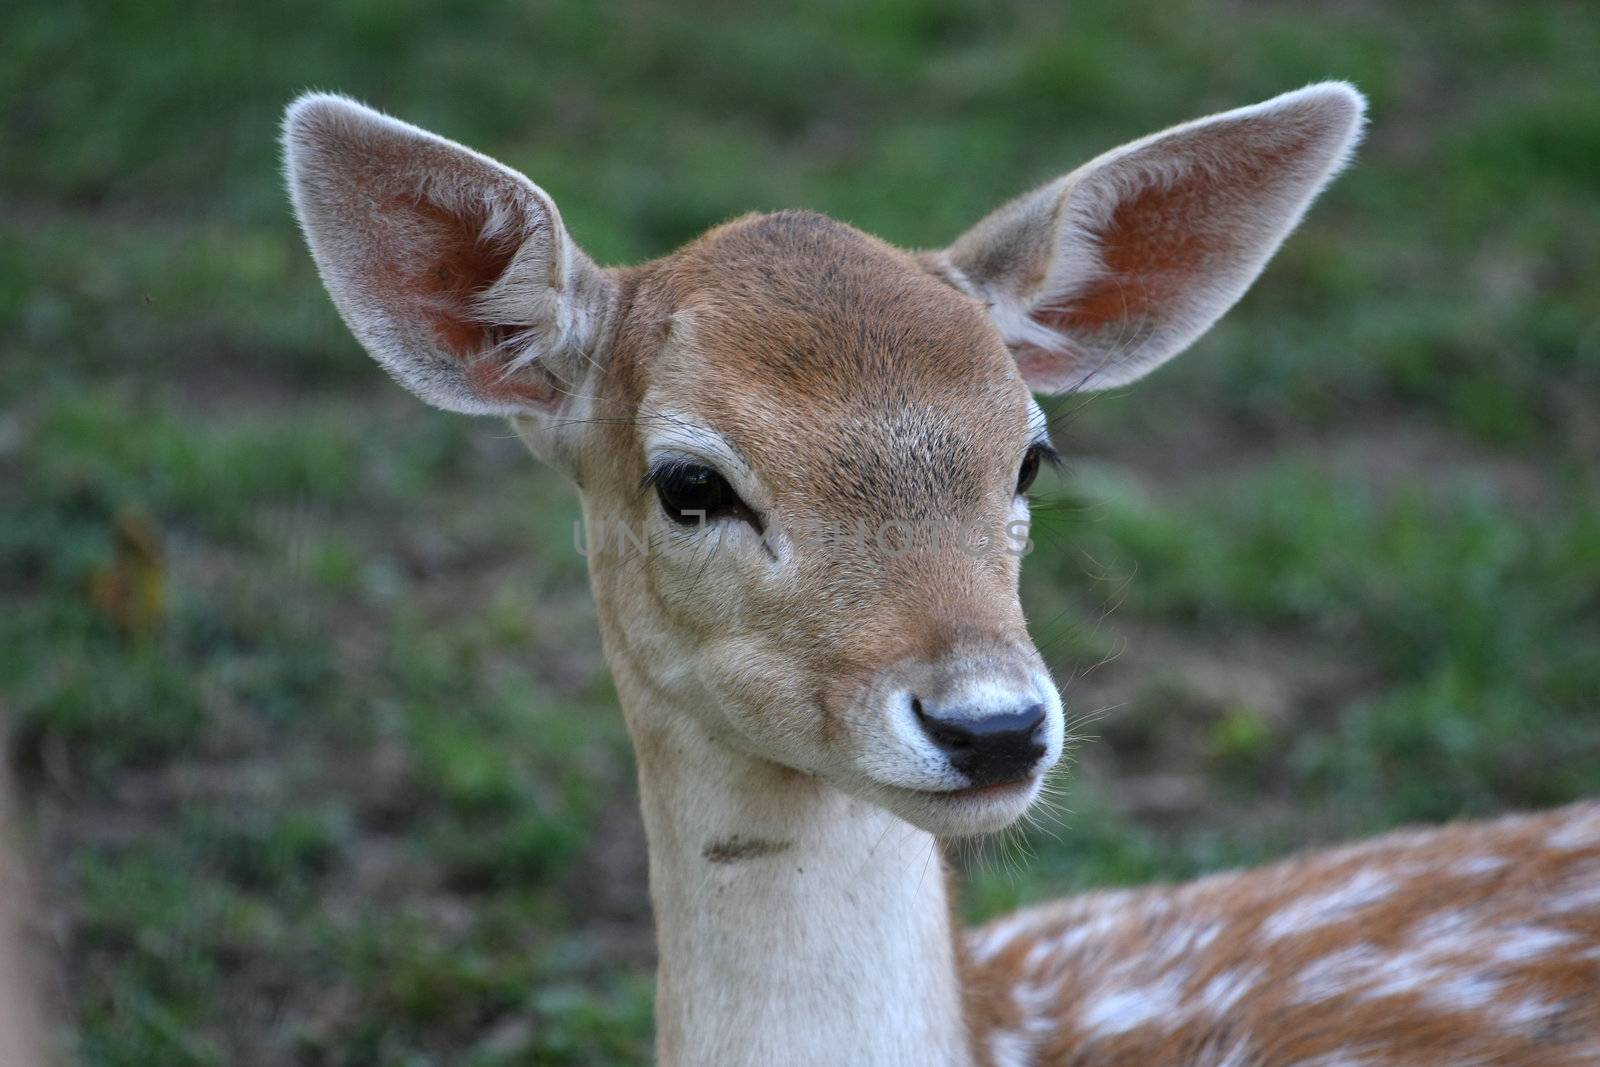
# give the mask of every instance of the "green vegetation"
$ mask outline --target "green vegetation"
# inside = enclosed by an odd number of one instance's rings
[[[1370,143],[1241,306],[1187,357],[1132,391],[1056,407],[1065,476],[1047,480],[1024,597],[1086,734],[1054,822],[968,863],[972,915],[1082,887],[1183,875],[1412,820],[1548,805],[1600,790],[1600,88],[1600,13],[1581,3],[1268,5],[806,0],[760,13],[709,3],[106,5],[13,3],[0,20],[0,697],[61,945],[71,1055],[84,1064],[634,1064],[649,1058],[649,933],[630,766],[570,531],[576,496],[530,462],[502,427],[426,411],[389,384],[342,330],[295,235],[279,185],[274,138],[281,107],[303,87],[339,89],[505,158],[552,191],[577,237],[603,262],[648,258],[746,209],[815,207],[909,246],[941,243],[1000,200],[1106,148],[1169,123],[1335,75],[1372,94]]]

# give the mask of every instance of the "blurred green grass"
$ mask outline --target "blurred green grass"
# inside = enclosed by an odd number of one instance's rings
[[[1369,144],[1238,309],[1191,354],[1133,391],[1060,406],[1054,432],[1073,462],[1043,496],[1024,597],[1086,734],[1058,816],[1012,850],[970,858],[971,915],[1085,886],[1182,875],[1396,823],[1556,803],[1600,786],[1600,81],[1600,14],[1583,2],[1257,5],[808,0],[758,12],[712,3],[365,3],[338,5],[12,4],[0,17],[0,690],[44,865],[73,1058],[91,1064],[640,1063],[649,1057],[648,935],[627,755],[571,536],[574,494],[524,458],[503,428],[422,410],[385,381],[339,326],[293,230],[280,188],[274,135],[282,106],[303,88],[338,89],[499,156],[548,188],[578,239],[605,263],[657,256],[713,223],[753,208],[813,207],[907,245],[938,245],[1006,196],[1148,130],[1330,76],[1352,79],[1373,97]]]

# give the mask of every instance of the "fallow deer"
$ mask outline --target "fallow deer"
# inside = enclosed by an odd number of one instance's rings
[[[938,839],[995,832],[1026,813],[1063,746],[1064,705],[1026,629],[1016,590],[1029,484],[1052,445],[1033,395],[1123,386],[1187,347],[1241,296],[1360,138],[1365,101],[1351,86],[1329,82],[1175,127],[1110,152],[999,209],[945,250],[910,254],[824,216],[796,211],[737,218],[654,263],[602,270],[572,241],[550,196],[523,176],[475,152],[334,95],[305,95],[288,109],[283,145],[293,206],[332,300],[360,343],[401,384],[437,408],[508,418],[536,456],[567,474],[580,490],[603,641],[636,752],[658,942],[657,1049],[666,1065],[1359,1065],[1600,1063],[1600,806],[1403,834],[1185,886],[1089,894],[962,933],[951,917]]]

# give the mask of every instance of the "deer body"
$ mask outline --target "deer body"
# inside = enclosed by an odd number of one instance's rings
[[[1183,886],[1089,894],[1000,919],[970,936],[969,992],[982,1001],[982,1032],[1021,1063],[1117,1065],[1368,1065],[1473,1064],[1573,1066],[1600,1062],[1600,806],[1591,802],[1544,814],[1400,833],[1250,871],[1220,874]]]
[[[1234,303],[1351,150],[1360,130],[1361,97],[1331,83],[1173,129],[1115,151],[999,210],[945,250],[912,255],[817,214],[785,213],[736,219],[655,263],[602,271],[573,244],[550,197],[524,177],[466,149],[337,97],[307,96],[290,108],[285,137],[291,196],[329,292],[358,339],[403,384],[437,407],[509,417],[535,453],[581,487],[603,641],[637,755],[659,947],[658,1050],[662,1064],[1200,1064],[1575,1063],[1600,1054],[1596,809],[1396,840],[1176,889],[1094,895],[1010,918],[966,940],[951,922],[938,837],[993,832],[1025,813],[1064,745],[1063,702],[1028,634],[1016,593],[1029,483],[1051,445],[1031,394],[1125,384],[1178,353]]]

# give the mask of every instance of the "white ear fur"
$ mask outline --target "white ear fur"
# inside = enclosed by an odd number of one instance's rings
[[[431,405],[468,414],[515,415],[559,410],[585,379],[614,296],[610,280],[570,241],[552,199],[528,179],[481,154],[338,96],[310,93],[295,100],[286,113],[283,136],[286,175],[294,209],[327,290],[353,335],[394,378]]]
[[[928,264],[952,284],[985,301],[1032,389],[1042,392],[1111,388],[1138,379],[1187,347],[1240,298],[1321,190],[1347,162],[1360,138],[1366,100],[1349,84],[1330,81],[1178,126],[1121,147],[995,211]]]

